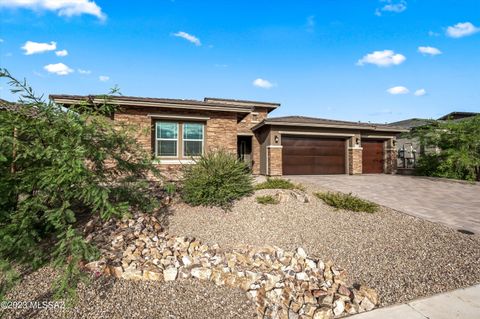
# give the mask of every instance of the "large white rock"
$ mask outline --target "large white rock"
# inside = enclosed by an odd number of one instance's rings
[[[164,279],[166,281],[174,281],[177,277],[178,272],[177,268],[168,268],[163,271]]]

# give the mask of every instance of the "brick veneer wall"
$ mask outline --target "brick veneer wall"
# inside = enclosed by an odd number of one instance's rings
[[[267,170],[269,176],[281,176],[283,172],[282,169],[282,147],[280,146],[267,146],[268,165]]]
[[[348,162],[349,168],[348,173],[351,175],[362,174],[362,154],[363,148],[361,147],[350,147],[348,150]]]

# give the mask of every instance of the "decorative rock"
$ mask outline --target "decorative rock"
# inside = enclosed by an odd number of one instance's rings
[[[174,281],[177,277],[178,272],[177,268],[168,268],[170,269],[165,269],[163,273],[164,279],[166,281]]]
[[[357,290],[348,286],[346,272],[329,261],[325,263],[307,255],[304,249],[300,247],[293,251],[285,251],[277,247],[253,247],[245,246],[223,252],[218,245],[208,246],[190,237],[173,236],[165,232],[155,217],[136,213],[132,219],[118,220],[112,219],[102,224],[99,218],[90,222],[88,238],[99,248],[105,260],[86,264],[85,268],[97,274],[132,280],[161,280],[170,281],[192,277],[202,280],[209,280],[219,286],[224,285],[243,290],[255,304],[259,317],[266,319],[280,318],[291,319],[330,319],[373,309],[379,302],[377,293],[372,289],[362,286]],[[282,200],[302,200],[302,192],[281,190]]]
[[[333,312],[335,316],[337,316],[343,313],[345,309],[345,305],[344,301],[343,301],[339,299],[334,302],[334,307]]]
[[[375,306],[375,304],[366,297],[365,297],[360,304],[360,312],[363,311],[368,311],[372,310]]]
[[[209,280],[212,272],[212,270],[207,268],[201,267],[197,268],[193,268],[191,271],[191,276],[202,280]]]
[[[321,309],[317,309],[313,317],[313,319],[329,319],[333,318],[333,314],[332,309],[328,308],[319,308]]]
[[[300,247],[298,247],[296,252],[298,256],[304,259],[307,258],[307,255],[304,249]]]

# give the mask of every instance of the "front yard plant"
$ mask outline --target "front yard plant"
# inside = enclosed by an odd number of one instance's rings
[[[367,201],[355,196],[350,193],[348,194],[336,192],[324,192],[320,193],[314,193],[315,196],[323,200],[327,204],[338,209],[343,209],[358,212],[362,212],[373,213],[377,211],[379,207],[377,204]]]
[[[12,93],[20,95],[19,103],[14,105],[7,103],[1,104],[0,112],[0,300],[19,277],[14,268],[18,266],[26,271],[32,271],[46,264],[54,265],[62,275],[53,287],[57,297],[72,296],[81,277],[80,265],[98,257],[98,252],[84,237],[78,229],[83,217],[99,216],[103,220],[128,215],[133,209],[151,213],[157,206],[157,200],[149,192],[149,186],[145,181],[148,174],[158,174],[149,158],[130,135],[127,127],[114,126],[109,117],[116,108],[108,104],[108,97],[104,96],[105,103],[97,105],[78,105],[67,110],[37,97],[25,81],[18,81],[5,69],[0,69],[0,78],[7,80],[11,86]]]
[[[220,151],[210,152],[200,157],[194,165],[186,166],[183,171],[183,178],[181,194],[182,199],[187,203],[194,206],[202,205],[209,206],[218,206],[226,209],[230,207],[233,201],[249,195],[253,192],[253,179],[251,175],[247,164],[237,159],[236,156],[224,150],[218,150]]]
[[[263,196],[257,196],[256,199],[257,203],[265,205],[270,204],[278,204],[279,202],[280,201],[271,195],[265,195]]]
[[[293,183],[289,180],[281,178],[273,178],[269,177],[266,181],[259,183],[255,185],[255,190],[268,189],[298,189],[303,190],[303,186],[299,184],[295,184]]]

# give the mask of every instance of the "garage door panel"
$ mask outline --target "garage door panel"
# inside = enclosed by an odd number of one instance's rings
[[[284,175],[296,175],[300,174],[304,175],[315,174],[345,174],[345,139],[325,138],[299,137],[282,136],[282,141],[283,149],[282,151],[283,159],[282,163]]]
[[[362,140],[362,149],[363,147],[362,156],[362,172],[366,174],[374,174],[383,173],[384,167],[384,142],[380,140]]]

